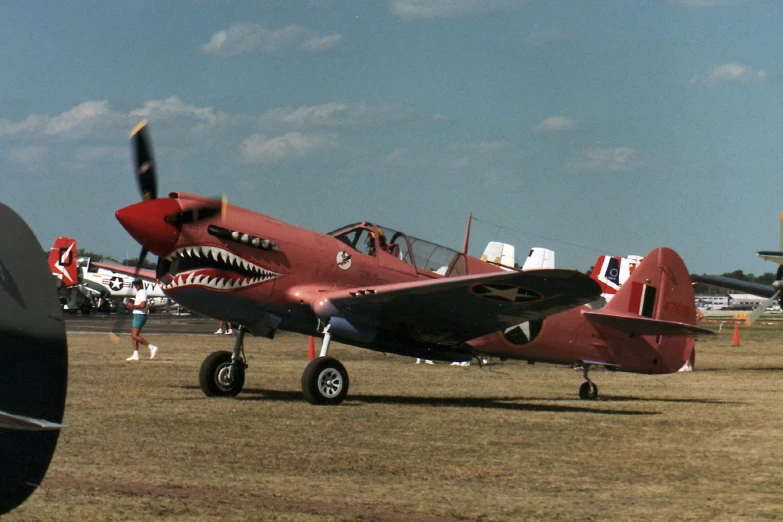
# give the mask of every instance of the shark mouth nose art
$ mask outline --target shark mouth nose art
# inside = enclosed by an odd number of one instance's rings
[[[163,290],[173,290],[187,287],[202,286],[218,291],[230,291],[242,289],[274,280],[283,275],[269,270],[244,259],[239,256],[219,247],[197,246],[190,246],[177,249],[167,256],[159,261],[158,273]]]

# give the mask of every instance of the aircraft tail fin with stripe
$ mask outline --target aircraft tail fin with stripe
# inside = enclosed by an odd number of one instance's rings
[[[597,282],[601,288],[602,294],[607,301],[611,300],[623,284],[632,274],[643,258],[639,256],[632,255],[626,257],[602,255],[597,259],[592,271],[590,277]]]
[[[62,281],[62,285],[67,287],[78,285],[77,259],[77,248],[75,239],[64,237],[58,237],[55,241],[50,251],[48,258],[48,263],[52,274]]]
[[[661,366],[676,372],[690,359],[696,335],[714,333],[695,325],[697,321],[693,288],[686,266],[677,253],[669,248],[658,248],[649,253],[635,269],[628,280],[617,292],[612,300],[602,310],[585,312],[585,317],[595,324],[614,329],[632,336],[656,336],[650,340],[661,356]]]

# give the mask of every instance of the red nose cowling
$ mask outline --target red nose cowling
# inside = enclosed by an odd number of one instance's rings
[[[166,256],[173,250],[179,238],[180,228],[170,223],[166,222],[165,218],[176,214],[182,210],[177,199],[165,198],[144,201],[116,210],[115,215],[120,223],[137,242],[157,256]]]

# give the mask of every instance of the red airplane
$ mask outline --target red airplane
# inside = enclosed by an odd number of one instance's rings
[[[467,362],[479,353],[531,360],[561,361],[560,356],[526,352],[523,347],[515,352],[499,333],[524,323],[540,324],[543,319],[598,299],[601,288],[587,276],[574,270],[550,269],[523,271],[499,267],[467,255],[467,236],[462,253],[370,222],[353,223],[327,234],[309,231],[252,211],[199,196],[173,192],[158,200],[155,168],[144,121],[131,133],[143,201],[115,212],[122,226],[142,245],[140,263],[148,251],[158,255],[157,275],[165,293],[185,307],[205,315],[241,325],[233,352],[221,351],[208,355],[201,367],[198,381],[207,396],[236,396],[243,387],[246,367],[241,346],[245,331],[272,338],[277,329],[324,336],[319,357],[307,365],[302,377],[303,395],[312,404],[340,404],[348,391],[349,379],[343,364],[327,355],[331,339],[363,348],[427,359]],[[635,356],[612,358],[613,350],[597,348],[598,340],[585,328],[570,325],[574,321],[590,321],[596,334],[607,334],[607,342],[626,340],[634,334],[666,335],[657,342],[647,340],[653,352],[669,344],[672,333],[688,336],[707,332],[693,326],[694,314],[680,314],[695,307],[686,269],[673,251],[651,252],[647,270],[636,269],[650,278],[643,286],[643,307],[634,311],[589,313],[581,309],[569,314],[563,328],[576,334],[565,342],[587,344],[587,351],[571,350],[566,362],[625,368]],[[669,355],[648,360],[655,374],[670,366]],[[641,372],[641,361],[626,367]],[[676,309],[676,321],[668,319],[670,308]],[[656,270],[655,262],[660,256],[666,264]],[[653,287],[667,284],[656,294]]]

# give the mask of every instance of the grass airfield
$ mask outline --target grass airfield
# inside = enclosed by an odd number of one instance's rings
[[[313,407],[301,398],[300,375],[307,362],[307,337],[284,333],[272,341],[247,337],[244,347],[250,365],[243,393],[236,399],[207,399],[198,388],[197,375],[203,357],[217,349],[231,350],[234,337],[205,335],[148,335],[161,349],[157,359],[126,363],[131,341],[113,345],[105,334],[69,334],[70,372],[64,430],[44,483],[26,503],[2,519],[6,521],[213,521],[278,520],[282,521],[601,520],[783,520],[783,327],[755,327],[741,330],[741,347],[732,347],[731,328],[697,342],[696,372],[659,376],[645,376],[594,370],[590,375],[599,387],[599,401],[578,400],[581,372],[558,366],[494,361],[484,368],[417,365],[412,360],[334,344],[330,354],[344,362],[352,381],[346,402],[337,407]]]

